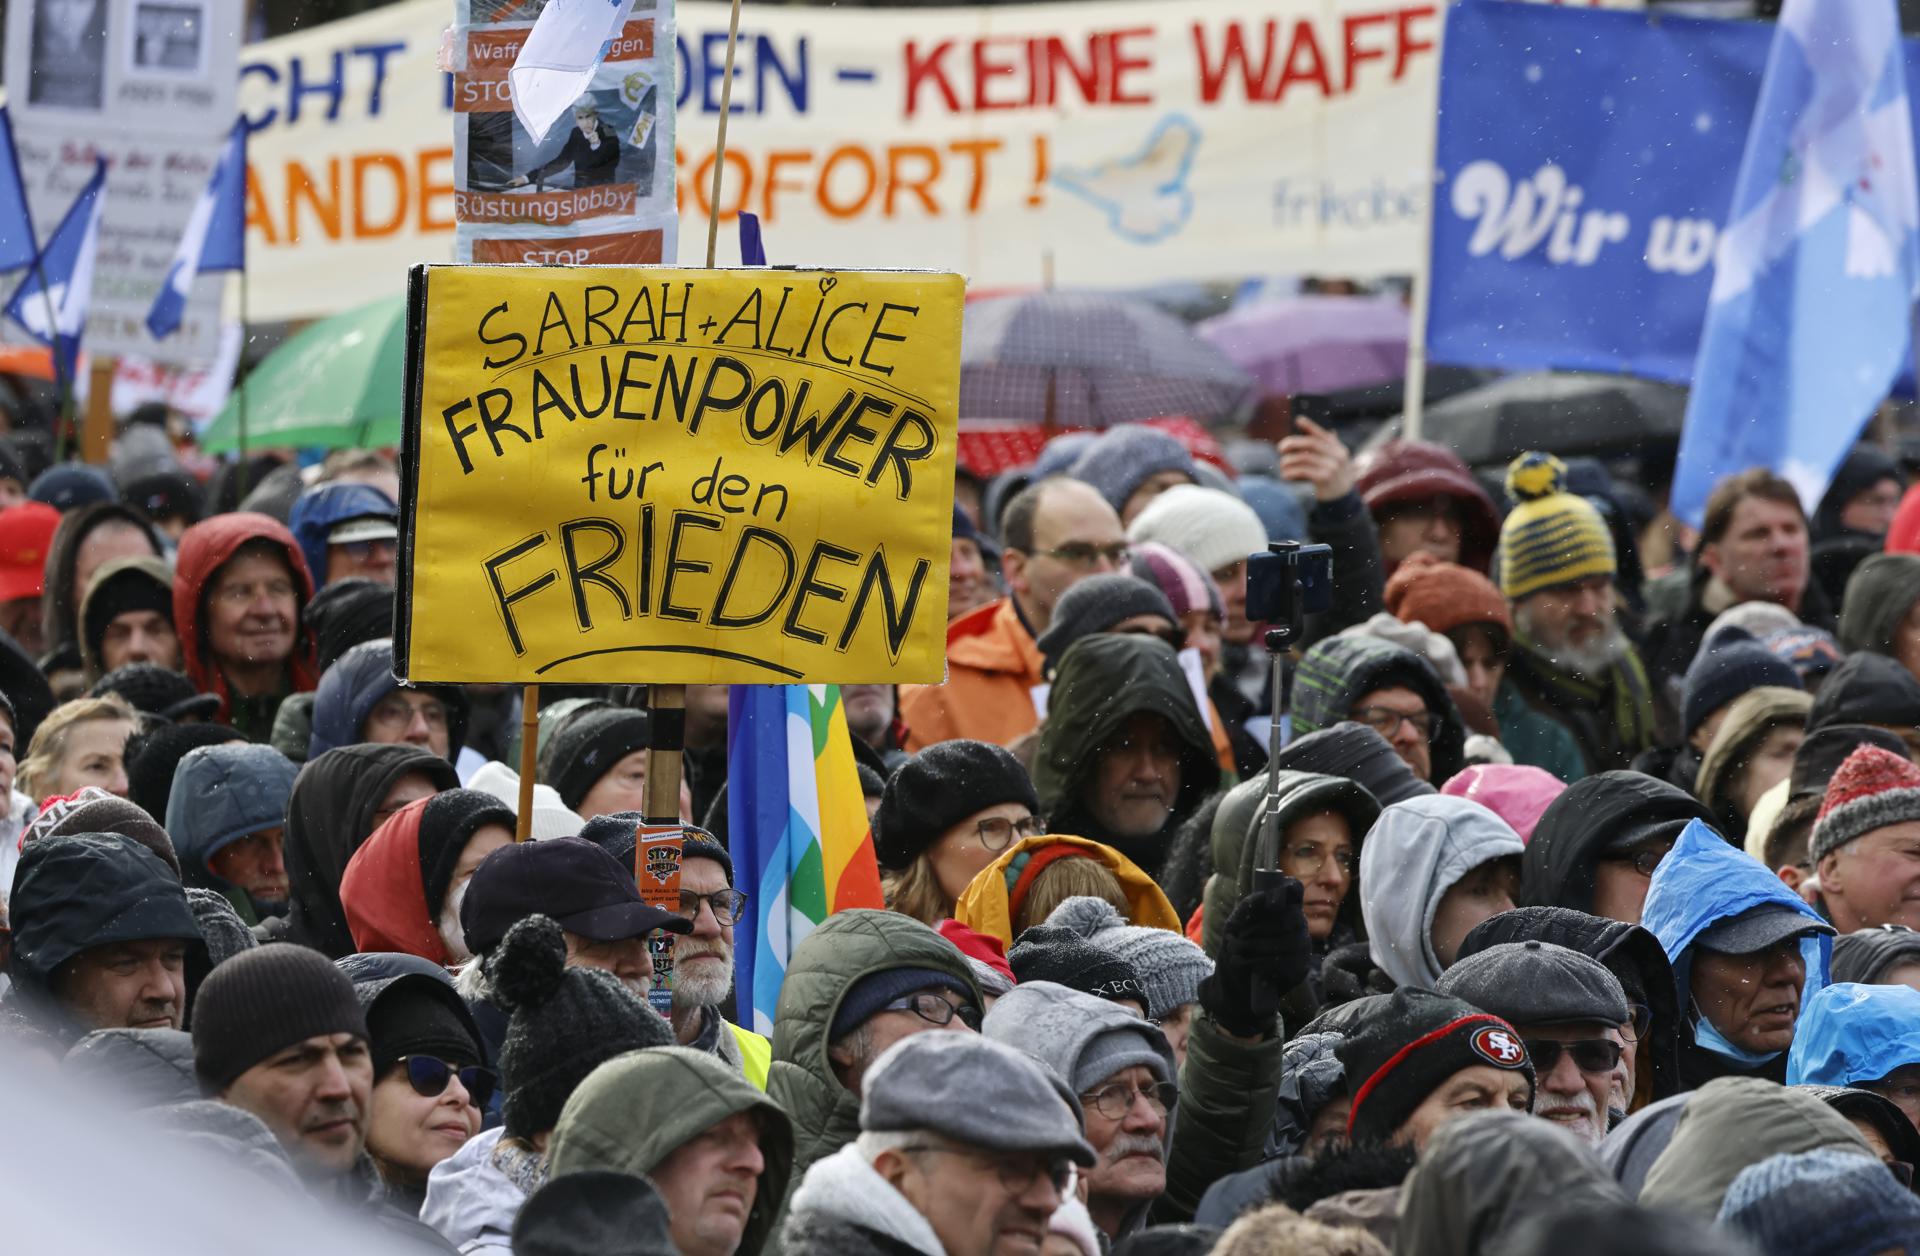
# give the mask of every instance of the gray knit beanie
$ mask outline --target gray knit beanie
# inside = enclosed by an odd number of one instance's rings
[[[1118,514],[1142,483],[1161,472],[1178,471],[1194,481],[1197,469],[1190,453],[1174,436],[1155,428],[1130,425],[1110,429],[1095,439],[1067,470],[1067,474],[1094,487]]]
[[[1158,587],[1136,576],[1122,573],[1105,573],[1085,578],[1071,587],[1057,602],[1049,628],[1035,642],[1044,657],[1047,671],[1050,675],[1070,646],[1086,636],[1109,631],[1124,621],[1142,615],[1158,615],[1177,627],[1179,620],[1169,599]]]
[[[1092,945],[1128,963],[1137,974],[1148,997],[1147,1017],[1159,1021],[1172,1015],[1182,1006],[1197,1001],[1199,984],[1214,972],[1214,963],[1200,946],[1170,930],[1129,925],[1109,902],[1088,895],[1066,899],[1046,918],[1045,925],[1070,929]]]

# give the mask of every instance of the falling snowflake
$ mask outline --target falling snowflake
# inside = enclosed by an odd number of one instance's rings
[[[1701,111],[1693,121],[1693,126],[1697,133],[1706,134],[1712,130],[1714,122],[1710,114]]]
[[[1538,64],[1529,64],[1524,71],[1524,76],[1529,83],[1539,83],[1543,77],[1543,68]]]

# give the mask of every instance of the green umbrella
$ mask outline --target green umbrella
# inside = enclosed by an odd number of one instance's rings
[[[263,359],[201,436],[201,447],[215,453],[239,448],[242,391],[247,409],[246,445],[250,448],[374,448],[397,445],[401,440],[405,346],[405,298],[386,298],[306,326]]]

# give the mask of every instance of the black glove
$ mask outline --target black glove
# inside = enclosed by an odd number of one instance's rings
[[[1308,978],[1311,964],[1311,942],[1302,907],[1303,886],[1287,877],[1279,888],[1249,894],[1237,904],[1227,922],[1213,975],[1201,983],[1198,1002],[1225,1032],[1240,1037],[1260,1037],[1272,1033],[1279,999]]]

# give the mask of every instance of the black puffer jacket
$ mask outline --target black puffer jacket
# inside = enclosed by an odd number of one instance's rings
[[[339,886],[349,859],[375,828],[375,815],[385,797],[404,776],[417,772],[429,778],[438,792],[459,787],[458,775],[448,761],[414,746],[360,744],[329,751],[304,766],[289,797],[284,852],[292,891],[288,915],[265,922],[258,929],[264,941],[288,941],[310,946],[336,960],[356,950],[339,899]]]

